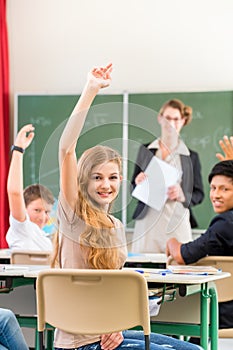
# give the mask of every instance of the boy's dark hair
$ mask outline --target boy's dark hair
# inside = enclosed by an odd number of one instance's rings
[[[39,198],[43,198],[42,199],[49,204],[53,205],[55,200],[54,201],[54,197],[51,191],[46,187],[42,185],[38,184],[32,184],[34,185],[30,185],[25,188],[23,194],[26,207],[33,201]]]
[[[216,164],[215,164],[210,173],[208,179],[209,183],[211,182],[213,177],[217,175],[222,175],[231,178],[233,181],[233,160],[225,160],[227,161],[222,161]]]

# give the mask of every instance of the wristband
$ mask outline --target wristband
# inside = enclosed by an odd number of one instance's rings
[[[12,145],[11,149],[12,153],[13,151],[17,151],[21,153],[24,153],[25,150],[21,147],[14,145]]]

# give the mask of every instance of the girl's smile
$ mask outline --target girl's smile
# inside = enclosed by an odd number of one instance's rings
[[[121,181],[122,178],[120,174],[118,164],[112,161],[96,166],[92,169],[92,173],[88,182],[88,187],[87,191],[92,200],[96,202],[99,206],[104,207],[112,202],[116,198],[118,194]]]

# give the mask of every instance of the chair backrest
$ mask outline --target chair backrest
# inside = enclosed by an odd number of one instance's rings
[[[195,265],[213,266],[216,268],[220,269],[224,272],[230,272],[231,276],[228,278],[222,279],[218,281],[214,281],[217,288],[218,296],[218,301],[221,302],[230,301],[228,300],[233,300],[233,256],[207,256],[207,257],[200,259]]]
[[[65,269],[49,269],[39,273],[37,280],[37,299],[38,329],[40,332],[44,330],[46,322],[55,327],[74,334],[99,334],[115,332],[141,325],[145,335],[150,335],[150,320],[148,302],[148,294],[147,283],[144,277],[137,272],[126,270],[99,270]]]
[[[51,252],[47,251],[42,251],[44,252],[38,251],[30,251],[16,250],[11,252],[11,264],[16,264],[35,265],[50,265],[50,258]]]

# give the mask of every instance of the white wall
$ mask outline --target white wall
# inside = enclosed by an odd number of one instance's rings
[[[232,43],[233,33],[233,0],[87,0],[7,0],[9,43],[10,48],[11,88],[12,96],[15,92],[80,93],[88,70],[95,65],[106,64],[112,60],[114,67],[112,86],[104,93],[117,93],[127,90],[131,92],[197,91],[224,90],[233,90],[233,47]]]

